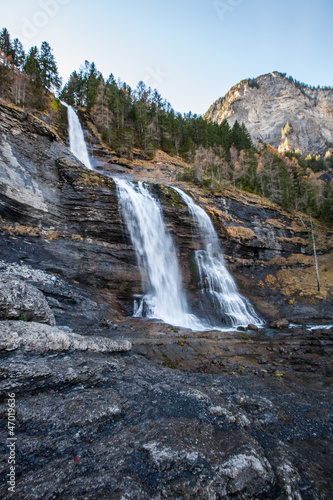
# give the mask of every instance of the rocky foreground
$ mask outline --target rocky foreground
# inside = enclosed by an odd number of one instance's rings
[[[227,498],[250,499],[330,499],[332,492],[332,329],[307,330],[303,327],[285,330],[276,330],[197,333],[143,320],[111,318],[106,304],[93,291],[45,272],[29,269],[25,266],[3,267],[1,271],[0,309],[3,318],[20,317],[0,320],[1,418],[1,498],[30,499],[76,498],[89,499],[212,499]],[[8,395],[15,395],[15,493],[8,491]],[[24,294],[29,286],[29,296]]]

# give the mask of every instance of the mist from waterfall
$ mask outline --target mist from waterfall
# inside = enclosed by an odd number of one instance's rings
[[[249,300],[241,295],[238,291],[235,281],[229,272],[225,264],[223,253],[218,237],[210,218],[204,210],[194,202],[192,198],[183,192],[181,189],[174,187],[188,207],[190,213],[196,222],[202,240],[204,245],[204,249],[195,251],[195,260],[197,265],[201,290],[200,293],[202,299],[209,299],[211,305],[222,323],[226,323],[234,327],[242,325],[246,326],[249,324],[262,324],[262,320],[258,316]],[[208,318],[210,322],[213,318]]]
[[[71,152],[89,169],[93,170],[89,157],[84,137],[82,128],[78,117],[76,112],[73,107],[63,102],[61,103],[67,107],[70,147]]]
[[[115,178],[120,206],[135,250],[143,281],[144,295],[135,305],[134,316],[139,317],[155,318],[169,324],[201,331],[209,329],[207,325],[203,324],[196,316],[190,313],[185,294],[183,290],[181,275],[176,250],[171,237],[167,230],[163,220],[161,208],[157,200],[152,195],[148,186],[139,181],[137,185],[127,180]]]

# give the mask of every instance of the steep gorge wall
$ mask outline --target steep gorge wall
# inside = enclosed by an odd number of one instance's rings
[[[23,262],[37,269],[49,271],[99,290],[108,289],[121,304],[125,313],[131,314],[132,295],[141,292],[141,278],[134,251],[119,211],[115,185],[113,180],[86,169],[74,158],[55,132],[38,119],[1,103],[0,135],[0,260],[7,262]],[[307,235],[298,217],[286,214],[270,203],[258,197],[228,191],[212,194],[183,185],[186,190],[208,211],[220,236],[228,264],[238,281],[241,291],[252,300],[262,314],[268,319],[284,315],[295,318],[332,317],[332,252],[332,234],[322,233],[320,244],[320,271],[323,279],[321,294],[317,292],[312,258],[307,253]],[[175,191],[163,185],[153,184],[153,191],[161,200],[165,218],[178,248],[184,281],[195,308],[197,300],[196,276],[193,267],[193,251],[201,245],[187,208]]]

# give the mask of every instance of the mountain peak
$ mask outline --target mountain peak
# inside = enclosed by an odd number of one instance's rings
[[[282,151],[293,150],[299,150],[303,154],[325,154],[333,145],[333,89],[328,87],[324,88],[316,88],[302,83],[283,73],[274,71],[252,79],[243,80],[231,88],[225,96],[215,101],[206,113],[205,118],[209,121],[221,123],[225,118],[231,126],[237,121],[245,124],[254,142],[263,141]],[[288,122],[290,126],[287,135],[282,133]]]

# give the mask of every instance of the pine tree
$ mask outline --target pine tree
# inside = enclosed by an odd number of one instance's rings
[[[9,67],[13,59],[13,50],[10,39],[10,35],[7,29],[5,28],[4,27],[0,34],[0,49],[3,55],[4,59],[4,65]]]
[[[3,49],[0,49],[0,94],[4,99],[5,97],[6,99],[8,90],[10,87],[11,80],[10,75],[10,69],[1,61],[5,61],[6,57],[2,50]]]
[[[135,93],[136,97],[135,108],[135,126],[137,131],[138,139],[138,146],[144,149],[146,148],[148,143],[147,130],[148,125],[149,121],[148,112],[148,91],[143,81],[140,81],[137,86],[136,92]]]
[[[59,96],[61,100],[65,101],[68,104],[72,106],[78,105],[77,84],[78,80],[78,76],[75,70],[70,76],[69,80],[62,90]]]
[[[44,88],[42,84],[41,69],[39,61],[39,54],[38,50],[36,46],[30,48],[30,50],[27,55],[23,70],[30,79],[29,88],[30,86],[28,102],[30,106],[40,110],[43,110],[46,104],[45,99],[45,92]]]
[[[25,53],[22,44],[18,38],[15,38],[13,44],[12,48],[13,52],[13,62],[17,69],[20,70],[23,68],[25,60]]]
[[[230,142],[239,150],[248,150],[252,148],[253,146],[251,138],[243,122],[241,126],[237,120],[236,120],[231,131]]]
[[[231,133],[231,144],[239,150],[242,149],[241,146],[241,136],[242,130],[241,132],[241,127],[238,121],[236,120],[232,128]]]
[[[333,222],[333,183],[331,180],[331,183],[326,182],[323,194],[323,199],[324,197],[321,213],[323,219],[332,224]]]
[[[227,120],[225,118],[219,126],[218,125],[219,145],[220,145],[228,152],[230,148],[232,142],[231,133],[231,129],[229,124]]]
[[[39,62],[41,81],[42,85],[49,90],[55,89],[59,89],[61,85],[61,79],[59,78],[58,71],[55,59],[52,53],[52,49],[48,43],[44,41],[41,46],[41,49],[38,61]]]
[[[37,85],[41,83],[41,69],[39,61],[39,57],[38,48],[34,45],[29,51],[25,61],[24,68],[23,68],[25,73],[30,77],[31,81],[37,84]]]
[[[252,139],[251,138],[250,134],[247,129],[244,123],[242,123],[241,127],[242,135],[241,133],[242,139],[242,145],[241,149],[248,150],[252,149],[253,147]]]
[[[92,62],[90,66],[88,66],[86,74],[86,103],[87,111],[90,111],[95,104],[98,92],[98,88],[100,84],[103,80],[102,74],[98,71],[94,62]]]

